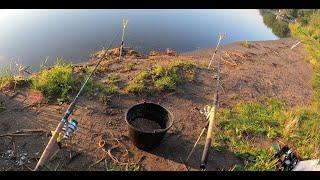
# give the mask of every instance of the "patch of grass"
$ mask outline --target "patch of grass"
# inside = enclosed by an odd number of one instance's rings
[[[125,168],[126,171],[140,171],[140,165],[138,164],[129,164],[131,165],[126,165]]]
[[[307,14],[303,14],[301,18],[299,17],[297,22],[289,25],[291,31],[293,36],[299,39],[303,43],[301,43],[308,54],[308,58],[310,63],[313,67],[314,72],[315,72],[311,80],[312,85],[314,90],[312,100],[312,104],[306,107],[297,107],[289,112],[288,113],[288,119],[285,125],[286,127],[286,133],[291,135],[286,137],[286,139],[293,143],[297,150],[304,159],[318,158],[320,154],[320,137],[319,139],[320,130],[320,62],[320,11],[316,10],[314,11],[310,11],[309,10]]]
[[[315,108],[305,107],[300,107],[302,108],[297,108],[288,112],[287,119],[284,125],[284,134],[285,132],[284,138],[292,143],[298,151],[300,156],[304,159],[308,159],[317,158],[320,156],[320,140],[319,136],[320,130],[320,121],[319,123],[320,116],[319,112]]]
[[[290,142],[290,146],[296,150],[301,157],[305,160],[320,157],[320,139],[319,135],[320,131],[319,113],[316,108],[304,107],[298,107],[287,109],[281,101],[271,99],[267,99],[266,103],[252,102],[239,102],[233,109],[228,109],[220,108],[218,112],[218,130],[214,133],[213,146],[216,149],[226,148],[244,161],[244,165],[239,165],[239,169],[244,170],[276,170],[276,160],[272,159],[275,152],[271,147],[274,138],[280,138]]]
[[[107,84],[115,84],[119,82],[120,80],[119,74],[109,74],[104,82]]]
[[[124,64],[124,69],[120,72],[125,72],[133,70],[133,67],[137,64],[134,62],[128,62]]]
[[[248,41],[245,41],[240,43],[243,47],[249,48],[254,47],[253,43],[252,43]]]
[[[121,167],[116,164],[112,162],[105,161],[105,167],[106,171],[121,171],[122,170]]]
[[[62,103],[67,101],[70,100],[70,94],[74,93],[78,90],[77,87],[78,80],[76,76],[74,75],[72,71],[73,69],[71,64],[66,64],[61,62],[61,60],[57,60],[57,62],[50,68],[42,68],[39,73],[39,74],[31,76],[31,80],[32,88],[39,90],[43,93],[46,100],[49,101],[55,101],[59,103]]]
[[[165,90],[163,89],[170,90],[174,90],[176,85],[174,80],[170,77],[169,76],[166,76],[162,77],[158,79],[154,82],[154,85],[157,90]]]
[[[174,90],[178,84],[179,84],[184,80],[192,82],[195,78],[195,71],[194,73],[195,66],[194,64],[186,61],[183,61],[178,59],[166,65],[159,65],[159,64],[153,69],[151,73],[154,84],[154,88],[157,90],[161,91],[166,90]]]
[[[57,102],[60,104],[64,102],[69,101],[72,95],[76,93],[82,85],[90,73],[93,71],[94,67],[90,66],[82,69],[76,73],[72,71],[75,68],[70,64],[62,63],[59,58],[54,65],[50,68],[43,66],[40,71],[38,75],[33,75],[31,79],[32,88],[39,90],[43,93],[45,98],[47,102],[52,101]],[[118,93],[118,88],[116,84],[118,80],[116,75],[108,75],[106,82],[102,83],[93,79],[90,79],[84,88],[84,94],[90,98],[98,97],[100,101],[107,102],[108,100],[108,95]]]
[[[173,90],[175,89],[177,84],[181,82],[181,79],[179,75],[176,67],[169,65],[165,66],[157,65],[152,71],[151,73],[154,84],[155,89],[160,91],[165,90]]]
[[[88,83],[84,89],[84,92],[89,98],[98,97],[101,102],[107,103],[109,100],[109,95],[115,94],[119,92],[119,90],[117,84],[120,80],[118,74],[109,74],[106,79],[101,82],[99,81],[95,81],[91,79],[88,82]]]
[[[109,70],[109,66],[107,65],[109,65],[109,61],[107,60],[105,60],[101,62],[97,69],[97,72],[103,73],[101,72],[107,72]]]
[[[85,87],[84,88],[83,93],[87,96],[92,98],[99,95],[99,93],[106,93],[107,91],[106,87],[104,86],[105,85],[92,79],[89,79]]]
[[[105,167],[107,171],[140,171],[140,167],[139,164],[127,164],[124,166],[120,166],[116,164],[113,162],[111,162],[105,161]]]
[[[270,148],[262,147],[254,141],[255,139],[270,140],[273,138],[282,136],[281,130],[284,117],[283,110],[283,104],[279,101],[269,99],[265,104],[254,102],[240,102],[232,109],[219,109],[218,116],[218,126],[219,130],[216,131],[214,136],[213,145],[215,149],[219,149],[226,148],[244,161],[244,165],[239,165],[238,169],[247,170],[275,170],[276,166],[276,161],[271,159],[275,152]]]
[[[156,64],[156,65],[150,72],[145,70],[138,73],[132,81],[128,85],[126,89],[128,93],[133,93],[138,94],[155,90],[158,91],[163,91],[167,90],[171,91],[176,89],[177,85],[178,85],[183,81],[187,81],[192,82],[195,78],[195,65],[192,63],[178,59],[176,59],[171,62],[166,64],[160,63]]]
[[[139,94],[147,92],[149,92],[149,90],[146,86],[147,80],[150,76],[150,73],[148,71],[142,70],[144,71],[140,71],[128,85],[126,88],[126,90],[128,93]]]
[[[119,88],[118,88],[117,84],[120,80],[120,78],[118,74],[109,74],[104,82],[107,86],[107,93],[110,94],[115,94],[119,92]]]
[[[169,64],[169,67],[175,69],[173,68],[177,68],[178,73],[179,73],[183,80],[187,80],[187,81],[191,82],[195,80],[195,67],[194,63],[188,62],[190,61],[180,59],[176,59],[174,62]]]
[[[21,86],[27,84],[29,84],[29,79],[24,77],[20,75],[19,76],[20,72],[18,68],[10,63],[10,64],[3,66],[5,67],[0,68],[0,91],[5,90],[15,90],[16,86]]]
[[[259,103],[254,102],[244,103],[240,103],[236,105],[233,116],[230,116],[231,120],[227,123],[226,122],[227,127],[234,128],[236,134],[240,137],[244,136],[245,137],[266,137],[271,138],[276,136],[280,134],[279,129],[280,124],[276,118],[278,118],[278,114],[281,110],[282,106],[270,100],[266,105]]]

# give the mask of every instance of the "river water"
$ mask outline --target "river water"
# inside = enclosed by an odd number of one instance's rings
[[[176,10],[172,9],[168,10],[110,10],[69,10],[65,9],[61,10],[34,10],[0,10],[0,66],[17,61],[26,65],[30,65],[34,68],[38,68],[40,63],[48,57],[48,64],[52,64],[58,57],[68,62],[80,62],[88,60],[89,54],[98,50],[102,47],[106,47],[111,40],[118,35],[113,46],[114,47],[119,46],[121,37],[118,33],[121,31],[123,18],[129,18],[129,23],[125,33],[125,46],[129,46],[134,48],[143,53],[147,53],[151,50],[163,50],[167,48],[172,48],[179,52],[183,52],[203,48],[213,47],[216,45],[219,32],[227,32],[227,37],[222,44],[246,40],[270,40],[279,39],[272,32],[263,22],[262,16],[259,14],[259,10],[249,9],[238,9],[218,10],[212,9],[208,10],[204,9],[198,10]]]

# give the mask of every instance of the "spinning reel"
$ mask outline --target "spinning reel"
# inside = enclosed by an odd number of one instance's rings
[[[280,149],[280,147],[278,146],[274,149],[278,151],[277,152],[274,157],[277,159],[279,163],[277,167],[279,169],[277,170],[289,171],[293,170],[295,168],[299,161],[299,159],[298,155],[289,148],[287,144]]]
[[[71,119],[70,121],[65,123],[63,129],[62,127],[62,131],[59,134],[56,141],[60,149],[61,149],[66,146],[67,146],[67,143],[65,142],[69,141],[70,142],[75,132],[79,130],[78,123],[76,119]],[[55,133],[54,131],[50,131],[47,136],[50,137]]]

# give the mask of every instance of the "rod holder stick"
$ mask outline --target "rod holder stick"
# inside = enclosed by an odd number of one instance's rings
[[[208,69],[210,69],[210,67],[214,58],[216,54],[221,41],[226,35],[226,33],[219,33],[219,39],[214,52],[210,61],[209,66],[208,64]]]
[[[124,43],[124,36],[125,28],[127,27],[128,23],[129,20],[127,20],[123,19],[123,23],[122,34],[121,43],[119,55],[119,61],[121,61],[121,59]]]

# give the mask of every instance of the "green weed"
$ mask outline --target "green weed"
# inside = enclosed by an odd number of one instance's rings
[[[140,71],[128,85],[126,88],[126,91],[129,93],[139,94],[147,92],[149,92],[149,90],[146,86],[147,80],[150,76],[150,73],[147,71]]]
[[[243,47],[250,48],[255,46],[251,43],[252,42],[247,41],[242,42],[240,43]]]
[[[59,103],[67,102],[70,98],[70,94],[75,93],[76,89],[77,91],[77,86],[78,80],[74,74],[72,72],[72,65],[63,63],[59,60],[57,60],[57,62],[50,68],[42,68],[39,73],[39,74],[33,76],[31,79],[32,88],[39,90],[43,93],[46,100],[49,101],[55,101]]]

